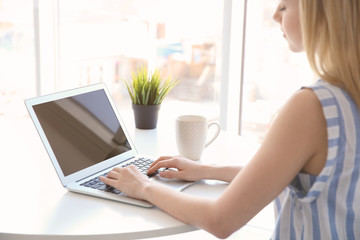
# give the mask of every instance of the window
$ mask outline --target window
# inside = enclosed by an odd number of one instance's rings
[[[23,106],[23,99],[35,95],[35,67],[33,23],[33,5],[32,1],[24,0],[0,0],[0,86],[0,116],[5,115],[18,115],[27,114]]]
[[[250,135],[258,137],[260,142],[268,128],[271,121],[281,107],[294,91],[307,84],[311,84],[314,80],[312,72],[308,65],[305,53],[292,53],[289,49],[286,41],[283,37],[279,24],[272,19],[273,14],[276,8],[277,1],[259,0],[261,1],[247,1],[246,37],[245,41],[243,78],[242,115],[241,133],[244,135]]]
[[[272,20],[277,1],[215,0],[175,0],[171,1],[161,0],[63,0],[43,1],[37,0],[41,3],[39,18],[40,38],[41,94],[100,82],[106,82],[120,108],[131,111],[130,100],[121,79],[126,79],[134,69],[145,64],[150,69],[159,68],[165,73],[178,78],[181,82],[169,95],[162,106],[168,114],[178,115],[186,113],[202,114],[211,119],[219,119],[223,129],[236,133],[254,136],[261,140],[278,110],[291,94],[302,85],[313,82],[313,77],[304,54],[291,53],[282,35],[279,25]],[[55,64],[50,64],[53,59],[57,59]]]
[[[179,85],[170,92],[162,107],[166,108],[167,113],[175,110],[174,115],[189,113],[203,114],[212,119],[218,119],[220,106],[219,101],[221,77],[223,18],[223,0],[175,0],[171,1],[159,0],[57,0],[54,4],[44,8],[52,9],[45,18],[54,18],[52,12],[56,13],[53,31],[57,63],[54,67],[54,85],[47,90],[43,87],[43,93],[62,90],[100,82],[106,83],[120,108],[126,110],[131,109],[130,99],[122,80],[130,77],[131,72],[136,70],[139,66],[145,65],[151,70],[159,68],[165,76],[172,76],[180,81]],[[47,66],[48,61],[42,58],[40,66]],[[42,84],[47,85],[42,79]]]

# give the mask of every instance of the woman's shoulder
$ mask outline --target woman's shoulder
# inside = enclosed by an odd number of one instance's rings
[[[317,118],[321,118],[320,119],[324,117],[322,113],[323,112],[321,102],[318,96],[312,88],[302,88],[297,91],[290,97],[286,103],[283,108],[286,114],[290,114],[295,115],[297,120],[305,119],[309,120]]]
[[[301,171],[311,174],[316,175],[320,172],[326,160],[326,145],[327,141],[326,134],[326,121],[321,104],[317,96],[312,89],[306,88],[302,88],[293,94],[282,108],[273,123],[271,131],[273,138],[281,137],[288,140],[282,144],[288,149],[291,149],[292,144],[296,144],[296,150],[291,150],[296,154],[302,158],[299,158],[302,163]]]

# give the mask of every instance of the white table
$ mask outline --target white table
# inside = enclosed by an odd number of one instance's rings
[[[127,239],[150,238],[192,231],[196,229],[179,221],[157,208],[148,209],[85,195],[69,192],[62,187],[31,120],[26,116],[4,117],[0,118],[0,131],[2,135],[0,139],[1,152],[0,171],[1,188],[0,213],[0,239],[77,239]],[[257,148],[257,144],[252,144],[240,137],[230,136],[223,132],[215,142],[204,152],[203,159],[209,162],[228,164],[242,163],[239,159],[248,160]],[[139,130],[130,125],[130,133],[131,133],[140,153],[154,155],[177,154],[173,129],[171,125],[165,126],[160,124],[156,130]],[[227,185],[217,181],[202,181],[186,189],[186,193],[212,198],[218,197]],[[256,217],[248,224],[265,229],[273,229],[273,222],[268,220],[269,210],[265,210],[266,215]]]

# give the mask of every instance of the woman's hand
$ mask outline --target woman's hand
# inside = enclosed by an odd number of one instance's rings
[[[117,167],[110,171],[106,177],[100,177],[100,180],[106,184],[118,189],[127,195],[134,198],[140,199],[144,199],[143,193],[144,189],[147,185],[151,183],[147,177],[143,174],[134,166],[130,164],[130,166],[123,168]]]
[[[184,180],[189,181],[196,181],[204,178],[200,172],[205,172],[200,170],[204,169],[204,165],[203,165],[198,162],[191,160],[181,156],[162,156],[153,163],[148,170],[148,174],[152,174],[161,168],[169,168],[169,170],[160,171],[159,175],[164,178],[175,178]],[[178,171],[171,170],[175,168]]]

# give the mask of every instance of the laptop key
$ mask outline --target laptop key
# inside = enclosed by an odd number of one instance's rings
[[[104,191],[105,190],[109,187],[108,186],[104,184],[104,185],[98,187],[97,189],[100,190]]]
[[[115,188],[114,189],[112,192],[112,193],[117,194],[121,194],[121,191]]]
[[[110,192],[114,192],[112,191],[116,188],[112,187],[109,187],[107,188],[103,191]]]

